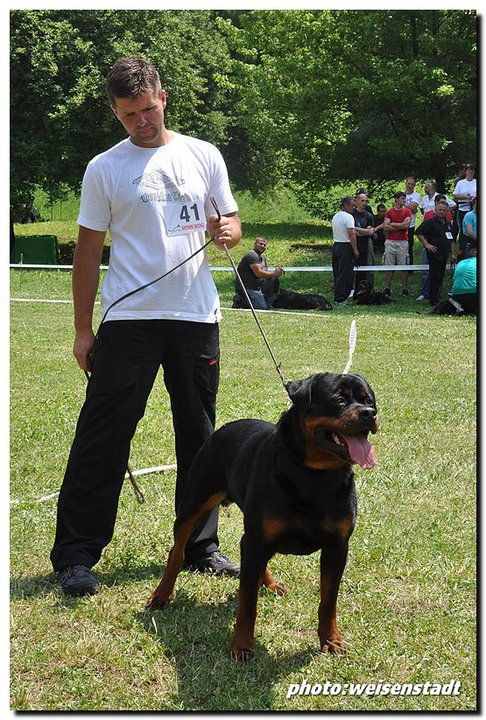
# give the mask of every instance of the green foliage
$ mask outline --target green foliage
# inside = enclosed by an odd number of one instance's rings
[[[213,23],[211,11],[131,11],[113,10],[79,11],[30,11],[16,10],[11,13],[12,52],[11,57],[12,167],[12,208],[32,201],[36,186],[40,186],[54,199],[64,196],[66,187],[79,190],[85,166],[92,157],[122,139],[124,131],[109,109],[105,91],[105,78],[114,61],[123,55],[139,54],[156,64],[169,97],[168,122],[172,128],[221,144],[225,141],[227,120],[223,108],[228,51]]]
[[[297,189],[300,204],[317,216],[329,218],[335,210],[335,199],[327,193],[331,186],[365,177],[364,185],[383,195],[386,181],[412,173],[419,177],[434,177],[441,188],[454,173],[459,162],[476,159],[477,19],[474,10],[300,10],[15,10],[11,12],[11,59],[12,207],[31,202],[36,187],[40,186],[53,198],[63,197],[67,189],[78,190],[86,163],[125,135],[109,109],[104,88],[107,71],[119,56],[140,53],[157,66],[168,94],[167,124],[174,129],[212,141],[223,149],[234,185],[263,197],[284,183]]]

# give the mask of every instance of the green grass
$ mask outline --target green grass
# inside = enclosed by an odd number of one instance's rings
[[[316,630],[319,589],[318,553],[308,557],[276,556],[271,562],[272,573],[290,589],[284,599],[262,589],[259,599],[255,661],[244,666],[230,662],[228,651],[236,612],[237,581],[181,573],[173,606],[164,612],[144,613],[144,603],[157,583],[170,546],[173,517],[174,472],[138,478],[147,500],[142,506],[135,501],[129,482],[123,488],[115,535],[95,570],[104,587],[94,598],[68,599],[58,590],[49,560],[55,526],[56,499],[37,501],[58,491],[86,384],[72,357],[72,308],[69,304],[11,303],[11,497],[20,502],[11,505],[11,707],[22,711],[140,711],[463,711],[476,709],[476,328],[474,318],[434,317],[412,300],[401,299],[386,308],[338,308],[328,313],[259,315],[286,379],[296,379],[320,370],[343,371],[351,318],[357,320],[358,340],[352,371],[363,373],[376,391],[382,429],[373,439],[379,461],[374,471],[357,471],[359,516],[339,597],[339,623],[349,651],[344,658],[320,655]],[[244,416],[276,421],[287,405],[286,396],[249,312],[226,310],[221,324],[222,374],[218,405],[218,425]],[[132,444],[131,463],[134,469],[172,463],[175,458],[168,397],[159,376]],[[307,696],[286,699],[289,683],[445,682],[460,680],[461,695],[393,697]],[[69,299],[69,272],[11,271],[11,295],[17,297]],[[237,506],[221,511],[220,534],[222,549],[236,560],[243,523]],[[327,290],[327,275],[310,273],[287,273],[286,286]],[[295,260],[281,226],[274,225],[269,259]],[[232,296],[231,273],[214,274],[226,307]],[[243,243],[249,243],[257,226],[251,224]]]

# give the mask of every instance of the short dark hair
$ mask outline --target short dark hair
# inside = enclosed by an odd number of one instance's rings
[[[443,194],[439,194],[439,193],[435,196],[434,201],[434,203],[437,204],[441,201],[445,201],[448,205],[446,196]]]
[[[379,203],[377,206],[377,213],[380,210],[386,210],[386,205],[382,203]]]
[[[467,163],[465,167],[466,171],[467,169],[471,169],[475,170],[475,165],[471,163]]]
[[[347,195],[343,197],[340,204],[340,208],[342,209],[346,205],[353,201],[354,201],[354,197],[350,195]]]
[[[406,197],[406,193],[403,191],[396,191],[394,195],[394,199],[398,199],[400,197]]]
[[[139,57],[132,56],[119,59],[114,65],[107,76],[106,88],[111,104],[115,104],[117,98],[135,98],[147,92],[160,92],[162,88],[159,75],[155,67],[144,59]]]

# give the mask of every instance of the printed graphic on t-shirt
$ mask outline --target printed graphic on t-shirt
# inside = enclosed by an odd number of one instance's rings
[[[143,188],[146,187],[157,192],[148,192],[141,195],[141,202],[147,202],[153,201],[160,202],[180,202],[191,199],[181,190],[181,186],[185,185],[185,180],[181,178],[174,180],[161,170],[145,173],[132,181],[133,184]]]
[[[206,220],[203,201],[195,200],[181,190],[181,186],[185,185],[185,180],[181,178],[174,180],[161,169],[152,172],[146,173],[133,180],[132,184],[142,187],[149,188],[153,191],[140,194],[140,202],[145,203],[156,202],[164,204],[163,216],[167,234],[172,237],[194,232],[206,232]]]

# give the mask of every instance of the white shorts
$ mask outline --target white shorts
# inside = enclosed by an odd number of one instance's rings
[[[384,265],[405,265],[409,264],[409,252],[408,241],[404,240],[385,240],[384,247],[384,252],[382,260]]]

